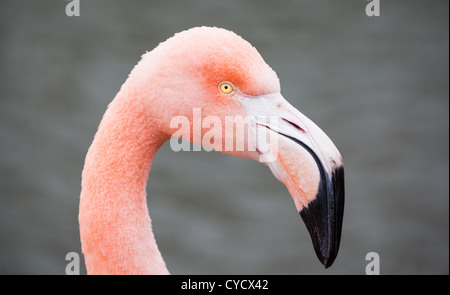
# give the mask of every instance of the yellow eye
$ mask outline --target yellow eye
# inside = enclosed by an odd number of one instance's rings
[[[227,94],[229,94],[234,91],[233,86],[231,83],[227,82],[223,82],[219,84],[219,89],[222,93]]]

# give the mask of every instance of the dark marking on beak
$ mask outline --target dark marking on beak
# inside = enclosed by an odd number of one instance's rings
[[[331,179],[326,173],[325,179],[321,178],[318,192],[315,199],[299,212],[310,234],[317,257],[326,268],[330,267],[333,263],[338,253],[340,244],[344,205],[344,170],[342,166],[333,170]]]
[[[344,167],[340,166],[334,169],[331,176],[326,172],[320,160],[313,150],[308,146],[294,137],[278,133],[292,140],[300,145],[308,151],[314,159],[320,172],[320,179],[318,191],[315,199],[299,212],[310,234],[317,257],[326,268],[330,267],[333,263],[337,255],[339,249],[343,219],[344,201],[345,190],[344,185]]]

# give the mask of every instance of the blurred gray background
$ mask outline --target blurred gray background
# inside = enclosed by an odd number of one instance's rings
[[[81,0],[81,16],[68,18],[65,13],[66,1],[2,1],[0,8],[0,274],[64,274],[67,252],[81,253],[77,221],[81,174],[84,158],[104,111],[142,54],[179,31],[201,25],[224,27],[237,33],[254,45],[279,76],[284,97],[325,131],[343,154],[346,172],[346,202],[342,240],[338,258],[330,269],[324,270],[316,257],[308,234],[285,187],[260,163],[213,152],[173,152],[166,143],[157,155],[150,174],[148,203],[156,238],[169,270],[174,274],[365,274],[366,254],[373,251],[380,254],[381,274],[449,274],[449,3],[445,0],[381,0],[381,17],[368,17],[365,13],[366,0],[332,1],[139,1]]]

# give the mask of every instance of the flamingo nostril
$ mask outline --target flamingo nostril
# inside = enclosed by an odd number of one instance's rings
[[[286,122],[290,124],[297,129],[304,133],[306,133],[306,131],[302,128],[296,124],[284,118],[281,119],[284,120]]]

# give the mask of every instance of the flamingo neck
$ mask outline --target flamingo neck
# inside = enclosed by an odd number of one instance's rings
[[[124,84],[121,90],[109,106],[101,122],[92,144],[87,154],[82,176],[82,186],[79,217],[81,242],[88,274],[169,274],[156,243],[152,230],[151,220],[148,211],[146,197],[146,185],[153,158],[160,147],[168,138],[157,129],[160,124],[153,114],[158,110],[152,110],[153,104],[135,89]]]

